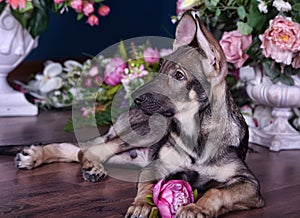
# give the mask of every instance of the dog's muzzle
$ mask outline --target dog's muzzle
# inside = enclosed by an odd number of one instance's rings
[[[171,107],[169,107],[167,98],[155,93],[155,94],[150,93],[146,93],[136,97],[134,100],[135,105],[140,109],[146,114],[151,115],[155,113],[159,113],[166,117],[171,117],[175,115],[175,109],[174,109]]]

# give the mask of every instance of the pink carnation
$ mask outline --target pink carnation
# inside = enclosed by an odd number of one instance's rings
[[[89,2],[85,2],[83,5],[83,13],[87,16],[88,16],[92,13],[94,12],[94,8],[93,3]]]
[[[88,18],[87,22],[90,26],[99,25],[99,21],[98,17],[94,15],[90,15]]]
[[[155,49],[148,47],[148,48],[144,50],[143,55],[143,57],[146,63],[151,64],[159,62],[160,55],[158,50],[156,49]]]
[[[185,181],[181,180],[171,180],[167,182],[164,181],[166,180],[162,180],[156,184],[153,189],[153,200],[159,210],[160,214],[162,218],[174,218],[176,217],[176,213],[179,207],[182,206],[189,204],[194,202],[194,198],[192,189],[189,183]]]
[[[260,39],[262,42],[261,49],[262,47],[262,53],[268,58],[270,57],[279,63],[283,63],[287,65],[291,65],[292,59],[296,52],[300,51],[300,24],[291,21],[291,19],[284,17],[280,15],[270,21],[270,25],[263,35],[260,35]]]
[[[103,16],[107,16],[110,12],[110,7],[106,5],[101,5],[103,6],[99,7],[98,11],[99,15]]]
[[[75,11],[80,13],[81,11],[82,13],[83,1],[81,0],[71,0],[71,6]]]
[[[26,5],[26,0],[6,0],[6,3],[10,5],[12,8],[16,10],[17,9],[24,9]]]
[[[227,62],[232,63],[236,68],[240,68],[245,62],[249,57],[244,51],[246,49],[251,45],[252,41],[252,36],[250,35],[243,35],[240,31],[236,30],[234,31],[228,32],[224,32],[220,41],[220,44],[225,54]]]
[[[114,86],[120,83],[122,78],[124,77],[124,70],[126,67],[127,66],[125,61],[121,58],[117,57],[114,58],[113,57],[107,65],[106,65],[104,73],[105,77],[105,83],[111,86]]]

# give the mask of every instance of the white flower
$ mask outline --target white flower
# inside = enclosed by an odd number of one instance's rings
[[[258,7],[258,8],[261,13],[266,13],[264,14],[268,13],[267,3],[265,1],[261,0],[256,0],[259,2]]]
[[[279,11],[287,12],[291,10],[292,8],[290,4],[291,3],[286,2],[282,0],[274,0],[273,4],[271,5],[274,7]]]
[[[63,69],[60,63],[50,63],[44,68],[43,73],[44,74],[37,74],[35,78],[36,78],[36,82],[35,82],[34,86],[36,86],[40,92],[45,93],[47,93],[51,91],[56,90],[62,87],[63,83],[63,81],[61,77],[57,77],[62,73]]]

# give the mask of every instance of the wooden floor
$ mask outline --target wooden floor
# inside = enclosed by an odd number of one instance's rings
[[[14,167],[13,156],[0,155],[0,217],[96,217],[100,218],[113,217],[123,217],[126,210],[134,198],[136,190],[136,183],[123,181],[111,176],[101,183],[90,183],[82,180],[80,170],[80,166],[75,163],[59,163],[44,165],[33,170],[18,170]],[[232,213],[221,217],[232,218],[255,218],[259,217],[282,218],[300,218],[300,151],[283,151],[279,153],[270,152],[264,148],[254,145],[255,153],[249,153],[247,159],[248,165],[260,180],[262,193],[266,201],[266,206],[261,209]],[[71,116],[69,112],[45,112],[36,117],[26,117],[0,118],[0,153],[4,145],[39,143],[44,143],[76,139],[73,134],[63,132],[64,122]]]

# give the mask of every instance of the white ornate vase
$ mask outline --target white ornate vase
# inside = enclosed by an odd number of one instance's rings
[[[288,120],[290,119],[293,114],[292,109],[300,107],[300,79],[296,76],[293,77],[295,84],[294,86],[290,86],[280,83],[273,84],[268,77],[264,76],[259,68],[245,67],[240,71],[242,77],[247,80],[247,93],[254,102],[258,104],[272,107],[273,122],[264,127],[249,127],[249,141],[269,148],[272,151],[277,151],[289,149],[300,149],[300,133],[291,126]]]
[[[0,16],[0,116],[26,116],[37,115],[38,111],[36,106],[28,102],[23,93],[18,92],[12,89],[7,82],[7,76],[9,72],[10,72],[20,64],[33,48],[37,47],[37,39],[32,38],[28,31],[24,30],[18,21],[12,16],[8,7],[6,7]]]

